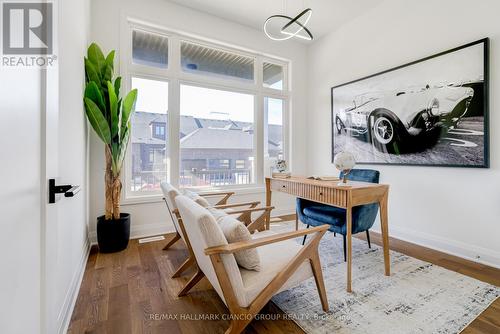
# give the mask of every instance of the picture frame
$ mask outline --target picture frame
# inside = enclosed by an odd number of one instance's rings
[[[348,151],[354,154],[357,164],[483,168],[489,168],[489,38],[476,41],[380,72],[335,86],[331,88],[331,108],[332,162],[335,155],[341,151]]]

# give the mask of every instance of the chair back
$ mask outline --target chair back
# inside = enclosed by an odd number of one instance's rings
[[[379,206],[378,203],[374,203],[355,207],[353,209],[353,221],[352,234],[357,233],[365,231],[370,229],[374,224],[377,214]],[[375,183],[379,183],[380,172],[376,170],[368,169],[352,169],[348,175],[347,174],[347,179],[354,181],[366,182]],[[340,175],[341,179],[343,177],[343,173],[341,171]]]
[[[181,195],[177,188],[173,187],[169,182],[164,181],[160,183],[160,184],[167,207],[177,233],[185,240],[185,238],[179,225],[178,218],[173,212],[177,207],[175,200],[177,196]]]
[[[379,180],[380,172],[376,170],[368,169],[352,169],[347,175],[348,180],[364,182],[377,183],[379,183]],[[339,178],[343,178],[344,174],[343,172],[340,172]]]
[[[224,245],[228,244],[227,240],[218,224],[212,214],[205,208],[201,206],[186,196],[181,195],[174,198],[182,219],[186,233],[191,243],[194,254],[198,265],[219,295],[225,301],[224,294],[222,290],[210,258],[204,252],[205,248]],[[220,254],[221,258],[232,287],[233,292],[239,304],[243,305],[246,297],[244,293],[244,289],[240,271],[233,254]]]

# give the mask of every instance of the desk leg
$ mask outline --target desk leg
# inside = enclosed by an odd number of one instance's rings
[[[352,207],[348,207],[346,211],[346,225],[347,223],[346,229],[346,233],[347,245],[346,243],[347,251],[346,249],[347,255],[347,292],[352,292],[352,282],[351,284],[352,276]]]
[[[265,179],[266,185],[266,206],[271,206],[272,193],[271,190],[271,180],[268,178]],[[270,230],[270,212],[266,217],[266,229],[269,230]]]
[[[385,271],[385,275],[390,277],[390,265],[389,244],[388,221],[388,193],[386,192],[383,197],[379,202],[380,210],[381,227],[383,246],[384,259]]]

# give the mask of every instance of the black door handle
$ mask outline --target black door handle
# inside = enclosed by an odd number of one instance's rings
[[[49,179],[49,203],[55,203],[55,198],[56,194],[60,193],[64,193],[65,198],[66,197],[72,197],[76,195],[80,190],[80,186],[76,185],[75,186],[71,185],[56,185],[56,180],[54,179]]]

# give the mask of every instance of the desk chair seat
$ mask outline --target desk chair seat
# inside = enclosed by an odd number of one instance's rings
[[[309,227],[314,226],[329,225],[329,231],[341,234],[344,240],[344,259],[346,262],[346,209],[335,207],[303,199],[297,197],[296,204],[297,218]],[[352,234],[366,232],[369,247],[371,248],[369,230],[373,225],[375,221],[379,207],[377,203],[354,207],[352,210]],[[379,172],[375,170],[363,169],[354,169],[347,175],[349,180],[375,183],[379,183]],[[340,178],[343,178],[343,173],[340,173]],[[303,242],[307,239],[305,235]]]

